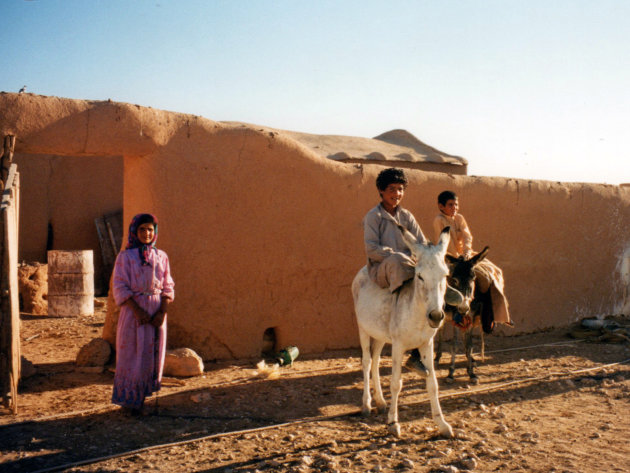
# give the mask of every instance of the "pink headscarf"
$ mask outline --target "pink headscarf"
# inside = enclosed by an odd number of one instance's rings
[[[134,217],[129,227],[127,249],[138,248],[142,265],[148,265],[148,256],[152,248],[155,249],[155,243],[157,239],[158,231],[158,223],[157,219],[154,215],[146,213],[139,214]],[[152,240],[149,244],[144,244],[138,239],[137,232],[139,226],[146,223],[152,223],[154,226],[154,236]]]

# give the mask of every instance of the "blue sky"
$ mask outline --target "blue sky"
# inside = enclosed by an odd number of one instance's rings
[[[630,132],[630,2],[623,0],[558,0],[416,1],[196,0],[3,0],[0,5],[0,49],[4,63],[0,69],[0,90],[17,92],[24,84],[29,92],[83,99],[120,101],[203,116],[215,120],[236,120],[303,132],[371,137],[395,128],[404,128],[431,146],[469,159],[469,174],[555,180],[612,183],[630,182]]]

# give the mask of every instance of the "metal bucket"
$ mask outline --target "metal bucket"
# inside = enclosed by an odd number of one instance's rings
[[[93,254],[92,250],[65,251],[53,250],[48,252],[48,315],[72,316],[83,315],[94,315],[94,277]]]

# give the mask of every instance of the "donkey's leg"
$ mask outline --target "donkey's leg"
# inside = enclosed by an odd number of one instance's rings
[[[445,327],[444,323],[441,328],[438,331],[436,337],[437,335],[437,344],[435,350],[435,354],[434,363],[437,367],[441,358],[443,352],[442,347],[443,340],[444,336]]]
[[[377,409],[380,414],[386,410],[386,402],[383,395],[380,379],[380,372],[379,370],[381,353],[384,346],[385,342],[379,340],[373,339],[372,348],[372,379],[374,390],[374,398]]]
[[[457,327],[453,325],[452,331],[451,352],[451,361],[449,367],[449,371],[446,380],[446,382],[450,383],[454,381],[454,377],[456,357],[458,343],[459,331]]]
[[[473,344],[473,325],[465,331],[465,350],[467,361],[467,371],[470,379],[473,384],[477,384],[480,382],[474,372]]]
[[[371,406],[372,400],[370,386],[370,371],[372,363],[370,347],[371,343],[371,338],[359,325],[359,333],[362,352],[362,368],[364,380],[364,384],[362,404],[362,414],[365,416],[369,416],[371,412]]]
[[[473,315],[473,323],[471,327],[470,328],[470,339],[471,337],[470,346],[470,360],[472,361],[473,367],[477,366],[477,361],[475,358],[475,322],[474,324],[475,319]],[[479,326],[479,330],[482,334],[483,332],[482,328],[481,330],[481,325]],[[483,344],[483,340],[482,338],[482,342]]]
[[[431,361],[433,350],[433,339],[432,339],[420,348],[422,359],[429,371],[427,378],[427,391],[429,396],[433,421],[437,423],[437,425],[441,435],[448,438],[453,437],[453,432],[451,427],[444,419],[439,401],[438,392],[438,385],[433,364]]]
[[[388,432],[399,438],[401,434],[400,429],[400,425],[398,421],[398,399],[402,386],[402,379],[401,375],[402,367],[402,362],[404,350],[401,344],[394,342],[392,345],[392,373],[390,385],[391,393],[391,403],[388,415],[387,422]],[[432,359],[432,354],[430,360]],[[432,362],[430,364],[432,367]]]
[[[480,330],[481,350],[481,359],[482,363],[485,363],[485,345],[484,332],[481,328]]]

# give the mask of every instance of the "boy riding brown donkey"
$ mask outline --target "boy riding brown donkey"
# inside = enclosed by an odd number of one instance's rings
[[[491,333],[496,323],[501,323],[513,327],[509,312],[507,299],[504,294],[504,283],[502,270],[486,258],[474,266],[475,281],[480,297],[484,299],[485,305],[482,315],[482,327],[485,333]],[[474,254],[472,249],[473,237],[468,225],[463,215],[459,213],[459,200],[455,192],[447,190],[438,194],[438,204],[439,214],[434,218],[433,225],[434,235],[437,239],[444,228],[449,226],[451,239],[446,253],[454,258],[470,259]]]

